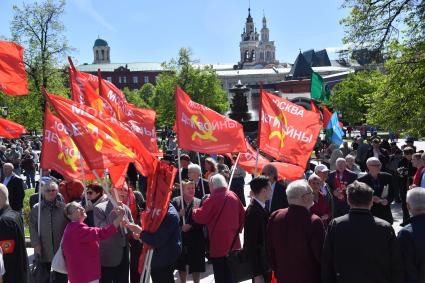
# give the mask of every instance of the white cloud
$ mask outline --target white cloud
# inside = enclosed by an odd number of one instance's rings
[[[115,32],[118,30],[111,24],[101,15],[100,15],[96,9],[93,4],[93,0],[74,0],[74,2],[80,10],[81,10],[86,13],[90,16],[98,23],[110,31]]]

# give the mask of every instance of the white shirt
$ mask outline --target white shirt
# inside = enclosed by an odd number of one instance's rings
[[[3,254],[4,253],[0,252],[0,276],[3,276],[5,274],[5,270],[3,258]]]
[[[265,208],[265,206],[266,204],[262,202],[255,197],[252,198],[259,203],[263,208],[264,210]]]

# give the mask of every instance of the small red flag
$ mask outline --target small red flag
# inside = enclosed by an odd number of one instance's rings
[[[21,125],[15,122],[0,118],[0,136],[9,139],[13,139],[20,138],[22,134],[27,133],[26,129]]]
[[[6,94],[12,96],[22,96],[28,94],[28,90],[27,86],[28,84],[25,67],[23,59],[24,55],[24,48],[18,44],[14,42],[0,41],[0,90]]]
[[[247,152],[245,138],[242,125],[237,122],[218,113],[203,105],[192,101],[188,95],[176,85],[176,123],[178,144],[180,148],[188,150],[210,154],[234,152]]]
[[[328,125],[330,121],[332,116],[332,112],[330,111],[329,110],[326,106],[322,106],[323,122],[323,128],[326,129],[327,129],[327,125]]]
[[[266,153],[278,160],[305,168],[308,159],[310,158],[312,150],[322,127],[319,114],[312,111],[308,111],[304,108],[293,103],[263,90],[261,93],[261,106],[259,126],[259,148]]]

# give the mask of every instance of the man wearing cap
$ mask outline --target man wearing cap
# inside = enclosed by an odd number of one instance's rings
[[[385,220],[391,224],[393,223],[393,218],[391,210],[390,205],[394,199],[394,183],[391,175],[380,170],[382,165],[379,159],[375,157],[370,157],[366,162],[368,169],[368,174],[358,179],[359,182],[363,182],[373,189],[373,205],[371,209],[372,215],[381,219]]]
[[[327,181],[333,198],[333,213],[334,217],[338,217],[346,214],[349,210],[346,200],[346,187],[357,179],[357,174],[346,169],[346,160],[343,158],[338,158],[336,161],[336,170],[330,173]]]
[[[410,136],[408,136],[405,141],[405,144],[401,146],[401,148],[402,150],[407,147],[411,147],[414,151],[415,153],[416,151],[416,147],[414,145],[414,138]]]

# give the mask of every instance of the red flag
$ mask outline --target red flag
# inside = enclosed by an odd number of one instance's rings
[[[21,125],[12,121],[0,118],[0,136],[9,139],[13,139],[20,138],[22,134],[27,133],[26,129]]]
[[[108,169],[112,184],[113,184],[114,188],[122,188],[125,182],[125,179],[127,174],[129,163],[126,163],[126,164],[113,167],[109,168]]]
[[[312,150],[322,127],[319,114],[305,109],[287,100],[266,92],[267,91],[261,91],[261,112],[259,124],[259,148],[266,153],[270,155],[278,160],[305,168],[307,161],[311,155]]]
[[[24,48],[18,44],[14,42],[0,41],[0,91],[1,91],[8,95],[15,96],[20,96],[28,94],[28,89],[27,87],[28,83],[23,59],[24,53]]]
[[[216,112],[205,106],[192,101],[188,95],[176,85],[176,123],[178,144],[180,148],[193,151],[211,154],[217,153],[238,152],[247,152],[243,129],[241,124]]]
[[[48,94],[44,91],[46,97],[56,111],[64,126],[68,135],[73,139],[88,165],[91,169],[100,169],[109,168],[115,165],[120,165],[134,161],[139,172],[146,176],[153,172],[153,167],[156,160],[146,149],[136,136],[123,124],[118,121],[113,117],[88,106],[81,105],[62,97]]]
[[[311,111],[312,111],[316,113],[320,113],[320,112],[316,105],[313,101],[314,100],[310,100]]]
[[[331,121],[332,114],[331,110],[330,112],[329,110],[326,106],[322,106],[323,122],[323,128],[326,129],[327,129],[327,124],[328,126],[330,119]]]
[[[99,82],[98,77],[90,74],[78,71],[75,67],[70,57],[68,57],[69,62],[71,66],[69,70],[71,91],[72,99],[80,104],[86,105],[108,114],[114,117],[115,114],[110,104],[104,98],[99,95]]]
[[[304,169],[302,167],[282,162],[271,162],[266,158],[259,153],[258,160],[258,166],[257,175],[261,172],[264,166],[271,163],[276,167],[278,171],[278,175],[280,179],[296,180],[302,177],[304,173]],[[247,144],[248,151],[245,153],[241,153],[238,164],[246,171],[251,174],[255,174],[256,163],[257,153],[255,149],[248,143]]]
[[[127,102],[124,94],[112,83],[108,81],[101,78],[100,69],[98,71],[99,90],[99,94],[111,107],[115,115],[118,120],[123,121],[129,114],[130,109],[128,107],[128,102]]]
[[[43,143],[40,167],[46,169],[52,169],[58,172],[68,180],[83,180],[80,157],[80,153],[77,147],[69,135],[68,135],[64,125],[60,120],[60,119],[53,115],[47,107],[45,113],[43,136]],[[87,165],[83,160],[83,165],[85,169],[85,180],[94,180],[95,176],[91,172]]]
[[[152,185],[148,187],[146,195],[146,210],[142,212],[141,221],[143,229],[151,233],[156,232],[163,220],[168,210],[169,202],[174,181],[177,170],[174,166],[168,164],[164,161],[160,161],[156,167]],[[145,244],[139,260],[139,272],[142,271],[146,253],[150,247]]]
[[[124,122],[135,134],[141,141],[148,151],[155,154],[159,153],[158,144],[157,146],[156,130],[155,126],[156,112],[152,110],[148,109],[142,109],[138,108],[128,105],[129,110],[128,114],[125,118]]]

